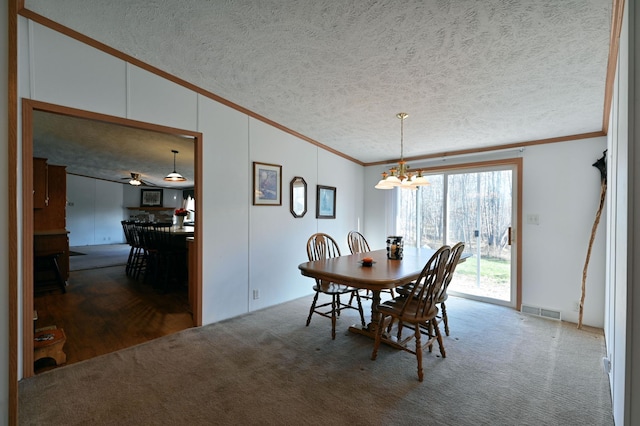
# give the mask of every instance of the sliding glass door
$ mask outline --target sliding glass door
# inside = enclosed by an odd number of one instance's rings
[[[515,283],[512,264],[515,248],[512,244],[512,219],[516,213],[514,191],[516,174],[512,165],[474,169],[452,170],[429,175],[430,186],[420,187],[417,191],[397,190],[396,234],[405,236],[405,245],[436,248],[443,244],[453,245],[459,241],[465,242],[465,252],[472,256],[459,265],[449,288],[449,293],[500,304],[514,306]]]

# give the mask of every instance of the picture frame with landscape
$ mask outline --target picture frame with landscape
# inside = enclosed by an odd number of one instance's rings
[[[253,205],[281,206],[282,202],[282,166],[280,165],[257,162],[253,162]]]
[[[141,189],[141,200],[140,207],[163,207],[163,189]]]
[[[317,185],[316,198],[316,218],[321,219],[335,219],[336,215],[336,187],[321,185]]]

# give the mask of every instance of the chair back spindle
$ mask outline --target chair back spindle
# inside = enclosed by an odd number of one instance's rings
[[[321,233],[317,233],[310,237],[307,243],[307,252],[309,260],[312,261],[337,257],[341,255],[338,245],[334,239],[327,234]]]
[[[352,254],[357,253],[369,252],[371,250],[364,236],[360,232],[356,231],[349,231],[347,238],[349,248]]]
[[[465,247],[465,242],[459,242],[451,248],[451,252],[444,271],[443,282],[441,293],[441,295],[438,300],[441,300],[446,297],[446,292],[449,285],[453,277],[453,274],[459,262]]]
[[[433,316],[433,310],[437,309],[436,305],[443,289],[443,281],[445,273],[445,268],[450,255],[451,248],[446,245],[439,248],[429,260],[426,264],[416,282],[411,288],[411,292],[408,298],[405,298],[404,303],[399,313],[399,317],[405,319],[411,319],[419,323],[423,318],[428,318]]]

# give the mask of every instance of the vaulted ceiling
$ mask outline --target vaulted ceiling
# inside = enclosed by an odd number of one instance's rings
[[[395,113],[408,112],[404,127],[404,157],[411,157],[503,145],[602,131],[612,15],[612,0],[382,0],[378,1],[218,0],[139,0],[119,2],[96,0],[25,0],[26,8],[263,117],[365,164],[387,161],[400,156],[400,123]]]

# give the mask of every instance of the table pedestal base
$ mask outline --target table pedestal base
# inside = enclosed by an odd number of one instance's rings
[[[385,344],[393,347],[397,349],[406,350],[408,342],[412,340],[412,337],[406,337],[399,341],[396,336],[396,327],[393,327],[389,332],[385,331],[382,333],[381,342]],[[366,328],[364,328],[355,324],[349,327],[349,332],[360,334],[375,340],[376,334],[377,324],[372,327],[373,323],[369,323]],[[385,321],[385,329],[387,326],[387,321]]]

